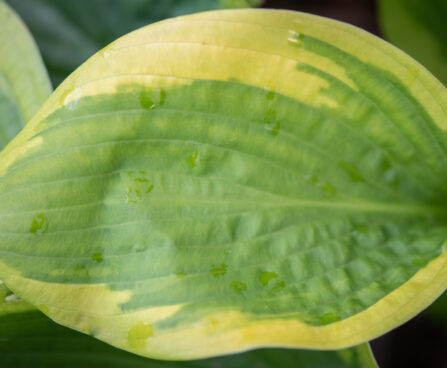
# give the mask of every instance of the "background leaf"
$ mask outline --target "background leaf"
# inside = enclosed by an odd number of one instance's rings
[[[425,313],[428,317],[434,320],[434,321],[442,323],[447,327],[447,293],[445,293],[437,299],[430,307]]]
[[[395,45],[407,52],[423,64],[436,76],[445,84],[447,84],[447,21],[447,2],[444,0],[432,0],[428,1],[420,0],[379,0],[379,18],[381,27],[385,37]]]
[[[329,348],[350,346],[382,334],[418,313],[445,289],[447,283],[446,252],[446,94],[446,88],[410,58],[388,44],[351,26],[300,13],[259,11],[228,11],[207,13],[167,21],[143,29],[117,41],[93,57],[66,80],[23,131],[0,155],[0,275],[12,290],[47,313],[58,322],[89,333],[114,345],[152,357],[191,359],[268,345]]]
[[[0,353],[2,357],[2,367],[7,368],[50,367],[61,368],[91,368],[95,367],[126,368],[234,368],[242,367],[259,368],[284,368],[289,367],[312,368],[360,368],[377,367],[367,344],[357,347],[340,351],[313,351],[264,349],[236,355],[193,362],[176,362],[158,361],[145,358],[114,348],[91,337],[58,325],[52,321],[43,314],[18,298],[3,285],[0,285]]]
[[[32,38],[25,26],[10,8],[4,2],[0,0],[0,106],[0,149],[18,133],[51,93],[51,87],[41,58]]]
[[[80,0],[72,1],[50,0],[8,0],[29,27],[37,42],[49,71],[53,84],[56,86],[84,61],[96,52],[117,38],[127,33],[150,23],[177,16],[202,11],[223,8],[239,8],[259,5],[262,0],[112,0]]]

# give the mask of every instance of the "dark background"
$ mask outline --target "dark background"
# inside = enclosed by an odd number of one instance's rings
[[[447,305],[447,295],[443,295],[441,299],[426,311],[400,327],[371,342],[372,348],[377,361],[381,368],[417,367],[426,368],[447,368],[447,311],[443,307]],[[291,9],[319,15],[343,21],[355,25],[381,37],[377,19],[377,5],[376,0],[266,0],[263,7],[272,8]]]

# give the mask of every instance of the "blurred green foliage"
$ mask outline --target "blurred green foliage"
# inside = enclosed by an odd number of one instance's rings
[[[442,82],[447,85],[447,0],[379,0],[379,22],[385,38],[395,45],[411,55],[429,69]]]

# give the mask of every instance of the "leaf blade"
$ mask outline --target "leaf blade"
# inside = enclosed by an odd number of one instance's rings
[[[354,345],[380,335],[415,315],[446,288],[446,269],[444,188],[446,136],[444,127],[446,89],[411,59],[379,40],[348,25],[292,12],[236,11],[203,14],[167,21],[143,29],[113,43],[81,67],[56,92],[22,134],[2,154],[0,245],[3,262],[0,273],[10,287],[32,303],[49,305],[50,316],[63,325],[85,330],[112,344],[142,354],[163,358],[190,359],[269,345],[316,348],[338,348]],[[418,73],[411,83],[400,73],[404,70]],[[419,182],[421,172],[427,180]]]
[[[0,132],[0,148],[4,147],[24,126],[51,93],[51,86],[39,53],[31,36],[25,26],[13,11],[2,1],[0,5],[0,17],[3,23],[0,28],[1,52],[2,57],[0,61],[0,115],[1,119]]]

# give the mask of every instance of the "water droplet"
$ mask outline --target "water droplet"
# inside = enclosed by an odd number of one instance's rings
[[[160,106],[164,105],[166,96],[166,93],[164,89],[160,89],[160,91],[159,106]]]
[[[365,179],[356,166],[348,164],[342,160],[338,160],[338,166],[343,168],[347,173],[349,176],[351,181],[354,182],[360,182],[365,181]]]
[[[321,324],[324,325],[330,324],[338,321],[341,319],[339,315],[333,312],[330,312],[323,314],[320,319]]]
[[[266,90],[266,92],[265,96],[268,101],[272,101],[275,97],[275,92],[270,90]]]
[[[261,272],[259,276],[259,281],[263,286],[267,286],[270,280],[279,277],[278,273],[274,272],[269,272],[265,271],[267,272]]]
[[[156,106],[152,100],[149,93],[145,91],[142,91],[140,94],[140,102],[143,108],[148,109],[152,109]]]
[[[218,326],[219,322],[220,321],[216,318],[211,317],[207,317],[207,319],[209,323],[212,327],[214,327]],[[215,367],[217,368],[217,366]]]
[[[241,83],[241,80],[238,78],[234,77],[230,77],[226,80],[229,82],[236,83]]]
[[[94,261],[98,263],[98,264],[102,262],[103,262],[103,254],[100,252],[98,252],[91,255],[92,262],[93,261]]]
[[[386,182],[391,186],[395,188],[397,188],[399,185],[399,178],[395,170],[391,167],[389,167],[384,173],[384,177]]]
[[[126,203],[131,203],[135,204],[143,198],[143,196],[149,193],[153,190],[154,186],[151,181],[147,176],[147,172],[141,170],[136,172],[130,170],[127,174],[127,181],[128,183],[125,200]]]
[[[325,195],[329,197],[332,197],[336,195],[336,189],[329,183],[322,183],[324,184],[319,184],[320,191],[321,189]]]
[[[428,261],[425,259],[421,257],[417,257],[412,259],[412,263],[414,266],[419,268],[424,267],[427,265]]]
[[[191,168],[193,168],[197,166],[199,162],[199,151],[196,149],[194,153],[188,157],[188,163]]]
[[[308,182],[312,184],[317,186],[317,188],[321,190],[323,193],[325,197],[332,197],[336,195],[336,189],[329,183],[323,183],[319,182],[319,179],[315,176],[307,176],[309,177],[305,177]]]
[[[128,187],[127,189],[126,198],[126,202],[129,203],[135,203],[142,199],[141,198],[140,190],[137,188],[132,187]]]
[[[6,297],[5,296],[5,300],[7,303],[22,302],[23,300],[14,294],[11,294]]]
[[[212,275],[217,278],[218,277],[222,277],[226,274],[228,266],[226,264],[222,264],[219,266],[211,268],[210,272],[211,274]]]
[[[276,95],[273,91],[266,89],[265,95],[267,102],[267,108],[264,117],[264,124],[265,122],[264,128],[269,131],[270,135],[277,136],[280,129],[280,122],[277,118],[277,111],[274,105],[274,102]]]
[[[32,233],[36,235],[41,235],[45,233],[47,231],[48,227],[48,220],[46,219],[44,214],[40,213],[35,216],[32,221],[31,224],[29,231]]]
[[[313,184],[316,184],[318,182],[318,178],[314,176],[313,176],[309,178],[309,182]]]
[[[42,305],[38,305],[37,308],[43,313],[47,315],[49,314],[49,310],[48,306],[41,304]]]
[[[148,185],[146,188],[146,193],[149,193],[153,190],[154,186],[155,185]]]
[[[369,229],[367,225],[365,224],[358,224],[352,229],[352,233],[355,234],[361,234],[366,233]]]
[[[233,290],[236,295],[240,295],[247,289],[247,285],[244,283],[239,281],[235,281],[231,283],[230,283],[229,287]]]
[[[136,253],[138,253],[145,252],[147,248],[148,247],[142,244],[134,244],[133,249]]]
[[[155,88],[157,89],[151,90],[147,89],[140,92],[139,98],[141,106],[145,109],[149,110],[154,109],[161,106],[165,103],[166,94],[164,89],[160,88]]]
[[[131,328],[128,332],[128,336],[127,337],[128,343],[131,348],[144,348],[146,345],[147,341],[146,341],[149,337],[153,336],[153,329],[151,324],[140,321],[133,326]]]
[[[272,107],[274,106],[269,106],[266,111],[264,118],[265,125],[264,126],[265,129],[268,130],[271,135],[276,136],[278,135],[280,128],[280,122],[281,121],[277,120],[276,113],[277,115],[276,109]]]
[[[400,182],[399,178],[396,173],[395,174],[394,172],[392,177],[388,182],[388,184],[393,187],[396,188],[398,187]]]
[[[77,271],[84,271],[86,269],[85,265],[79,264],[78,264],[74,266],[74,270]]]
[[[114,49],[109,47],[107,47],[102,50],[101,55],[106,59],[116,54],[118,52]]]
[[[63,105],[69,110],[74,110],[77,106],[82,96],[82,92],[81,88],[77,87],[69,93],[67,94],[66,95],[63,101]]]
[[[289,30],[288,33],[288,37],[287,39],[290,45],[296,46],[300,46],[302,42],[302,38],[303,38],[302,34],[294,30]]]
[[[74,89],[74,87],[72,86],[67,88],[63,91],[59,98],[59,104],[63,107],[65,107],[65,101],[67,97]]]
[[[285,282],[283,281],[281,281],[277,283],[271,290],[273,292],[277,293],[283,290],[285,286]]]
[[[280,128],[280,122],[279,120],[274,123],[265,125],[265,129],[268,130],[271,135],[276,136],[278,135]]]

